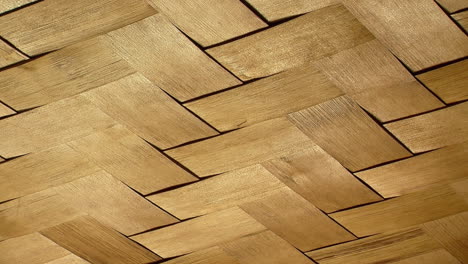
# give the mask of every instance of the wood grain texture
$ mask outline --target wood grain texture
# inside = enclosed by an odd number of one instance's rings
[[[46,263],[49,264],[90,264],[87,261],[75,255],[71,254],[70,255],[63,257]]]
[[[424,223],[455,214],[468,210],[468,204],[466,200],[467,195],[458,190],[454,187],[455,183],[452,185],[446,185],[424,190],[381,202],[331,214],[330,216],[343,226],[359,237],[376,234],[383,232],[388,232]],[[458,183],[465,188],[468,183],[467,179],[464,182]]]
[[[292,154],[276,158],[262,163],[263,166],[287,186],[299,194],[311,203],[327,213],[358,205],[383,200],[378,195],[361,183],[347,170],[337,161],[319,147],[317,146]]]
[[[339,243],[355,239],[353,235],[337,224],[302,197],[287,187],[284,187],[278,190],[269,193],[265,197],[240,205],[240,207],[255,219],[266,227],[298,249],[304,251]]]
[[[468,8],[468,1],[466,0],[436,0],[441,6],[449,12],[452,13],[459,11],[463,9]]]
[[[89,40],[75,44],[55,52],[50,53],[46,55],[16,67],[0,72],[0,99],[15,109],[22,110],[39,106],[63,99],[116,80],[134,72],[126,62],[106,47],[99,38],[94,38]]]
[[[290,120],[294,123],[319,146],[346,167],[352,171],[360,170],[378,164],[406,157],[411,156],[409,152],[389,135],[377,124],[352,100],[345,95],[323,103],[289,115]]]
[[[406,194],[437,185],[446,184],[464,178],[468,176],[468,141],[461,144],[450,146],[407,159],[379,167],[357,173],[356,175],[363,180],[375,190],[386,198]]]
[[[167,16],[172,22],[186,34],[203,46],[209,46],[268,26],[266,24],[238,0],[185,0],[181,1],[161,0],[149,0],[150,4]]]
[[[126,61],[151,81],[180,101],[184,101],[242,83],[220,66],[197,47],[163,16],[158,14],[114,31],[107,34],[107,40]]]
[[[0,2],[0,14],[5,12],[10,11],[14,9],[19,8],[25,5],[33,3],[38,1],[40,0],[4,0]]]
[[[14,48],[0,39],[0,68],[2,68],[18,62],[20,62],[28,59],[29,58],[25,56],[19,52]],[[0,5],[0,13],[1,13],[1,8],[2,8]],[[1,5],[3,4],[1,2],[0,4]]]
[[[9,162],[0,165],[0,201],[4,201],[26,195],[69,182],[82,177],[87,176],[101,170],[101,169],[91,162],[85,156],[65,145],[62,145],[40,152],[20,157]]]
[[[131,131],[153,144],[164,149],[202,138],[217,135],[216,131],[204,123],[178,104],[158,87],[143,76],[138,73],[127,76],[119,80],[82,94],[86,98],[100,109],[118,122],[127,126]]]
[[[115,121],[79,96],[59,101],[6,119],[0,120],[0,156],[7,158],[13,157],[33,152],[44,150],[93,133],[99,130],[107,128],[115,124]]]
[[[66,144],[80,152],[98,165],[133,189],[145,195],[146,194],[177,185],[195,181],[198,179],[191,175],[138,137],[120,125],[107,129]]]
[[[135,22],[156,13],[155,11],[149,4],[142,0],[86,0],[78,1],[57,0],[53,1],[42,1],[29,7],[8,14],[4,16],[0,17],[0,35],[7,39],[22,51],[29,55],[36,55],[61,48],[77,42],[83,40],[93,37]],[[55,14],[49,16],[43,15],[44,13],[51,14]]]
[[[391,120],[400,118],[439,108],[445,105],[441,102],[420,84],[416,80],[404,67],[377,39],[325,58],[318,61],[314,64],[320,69],[341,89],[350,97],[370,113],[382,122],[386,122]]]
[[[289,121],[284,118],[280,118],[267,121],[245,128],[202,141],[178,148],[172,149],[165,152],[170,156],[201,177],[208,176],[233,170],[256,164],[267,160],[303,149],[309,148],[316,145]]]
[[[309,12],[323,8],[331,5],[340,3],[340,0],[320,0],[316,1],[302,0],[247,0],[248,3],[260,13],[269,21],[274,21],[285,18]]]
[[[83,216],[70,221],[66,222],[59,225],[42,230],[41,234],[78,256],[82,257],[92,263],[103,264],[107,263],[126,264],[143,264],[160,260],[161,258],[114,230],[100,223],[91,217],[87,216]]]
[[[386,124],[385,127],[414,153],[427,151],[466,141],[466,136],[468,132],[468,121],[466,117],[468,114],[468,103],[461,103],[447,108],[422,115]]]
[[[434,1],[418,0],[411,1],[401,0],[375,1],[371,0],[349,0],[344,2],[347,8],[386,46],[413,71],[417,71],[449,61],[457,59],[468,55],[468,40],[463,32],[459,30]]]
[[[6,116],[15,114],[16,112],[2,103],[0,101],[0,118]]]
[[[271,75],[336,53],[374,39],[371,33],[363,26],[341,5],[337,5],[324,8],[253,35],[207,50],[213,57],[242,80],[246,80]]]
[[[342,244],[305,253],[320,264],[340,264],[344,263],[351,264],[365,264],[388,263],[405,259],[439,249],[441,246],[419,228],[411,228],[392,233],[387,233],[361,239]],[[426,263],[424,262],[412,262],[415,263]]]
[[[437,249],[439,250],[434,250],[426,253],[401,260],[393,262],[390,263],[395,264],[411,264],[415,263],[436,264],[442,263],[451,264],[463,264],[460,262],[452,255],[447,251],[443,249]]]
[[[418,75],[417,78],[442,99],[445,103],[453,103],[459,101],[463,101],[468,99],[468,60],[465,60],[440,68]]]
[[[212,125],[220,131],[225,131],[248,126],[263,121],[284,116],[289,113],[294,112],[331,99],[338,96],[343,95],[343,92],[330,82],[325,76],[312,66],[306,66],[293,69],[236,88],[225,92],[210,96],[185,104],[185,106]]]
[[[452,18],[456,20],[456,21],[460,26],[462,28],[465,30],[465,33],[468,29],[468,11],[465,11],[455,14],[452,15]]]
[[[206,249],[196,251],[196,252],[175,258],[171,260],[167,261],[167,264],[242,264],[233,257],[229,255],[225,252],[218,246],[214,246]]]
[[[130,237],[134,240],[164,258],[181,255],[206,248],[244,236],[265,230],[265,227],[256,221],[243,211],[236,207],[217,212],[174,225]]]

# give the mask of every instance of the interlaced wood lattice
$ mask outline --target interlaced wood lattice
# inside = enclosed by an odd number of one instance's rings
[[[171,264],[427,264],[468,264],[468,37],[468,0],[52,0],[0,0],[0,264],[166,263]]]

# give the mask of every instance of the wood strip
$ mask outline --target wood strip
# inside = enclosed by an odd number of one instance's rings
[[[230,256],[226,253],[218,246],[213,247],[202,250],[197,251],[193,253],[178,257],[173,259],[166,262],[168,264],[240,264],[234,257]]]
[[[468,1],[466,0],[436,0],[438,3],[450,13],[453,13],[459,11],[463,9],[468,8]]]
[[[13,111],[13,110],[2,103],[0,101],[0,118],[6,116],[15,114],[17,112]]]
[[[228,0],[216,1],[215,4],[209,0],[188,0],[182,1],[160,0],[150,0],[154,7],[166,15],[179,28],[186,34],[203,46],[209,46],[268,26],[238,0]]]
[[[404,67],[378,40],[374,40],[348,50],[343,51],[329,57],[320,60],[314,64],[319,68],[341,89],[365,109],[382,122],[393,120],[439,108],[445,105],[441,102],[421,85],[416,80]]]
[[[38,1],[40,0],[2,0],[0,3],[0,14],[4,13],[5,12],[10,11],[14,9],[19,8],[25,5],[33,3]]]
[[[46,263],[49,264],[88,264],[90,263],[86,261],[79,257],[75,255],[70,254],[70,255],[63,257]]]
[[[410,156],[411,154],[388,134],[378,125],[352,100],[346,96],[342,96],[334,99],[298,112],[289,115],[290,119],[294,123],[319,146],[346,167],[352,171],[360,170],[378,164]]]
[[[340,264],[344,263],[351,264],[392,263],[428,252],[439,249],[440,245],[423,232],[420,228],[411,228],[392,233],[388,233],[361,239],[343,244],[321,249],[306,253],[310,257],[321,264]],[[414,263],[427,263],[425,262],[411,262]]]
[[[213,129],[194,116],[142,75],[137,73],[128,76],[119,80],[82,94],[86,98],[100,109],[118,122],[127,126],[131,131],[157,146],[164,149],[202,138],[219,134]]]
[[[0,120],[0,156],[9,158],[29,153],[44,150],[93,133],[94,132],[114,125],[115,121],[79,96],[62,100],[49,105],[20,114],[6,119]]]
[[[317,146],[312,148],[295,153],[291,155],[284,156],[262,163],[263,166],[287,186],[299,194],[311,203],[327,213],[358,205],[383,200],[378,195],[357,180],[353,175],[334,159],[320,148]]]
[[[281,19],[317,10],[331,5],[340,3],[340,0],[320,0],[316,1],[302,0],[247,0],[247,2],[265,17],[268,21],[272,22]]]
[[[211,247],[223,242],[265,230],[265,227],[256,221],[239,208],[235,207],[227,210],[220,211],[174,225],[145,233],[131,237],[134,240],[164,258],[172,257]]]
[[[19,52],[14,48],[0,39],[0,68],[2,68],[10,65],[16,63],[23,61],[28,59],[29,58],[25,56]],[[1,6],[0,7],[0,14],[1,12],[2,6]]]
[[[445,250],[443,249],[439,249],[437,250],[432,251],[419,255],[415,256],[405,259],[393,262],[390,263],[395,264],[411,264],[415,263],[436,264],[442,263],[451,264],[462,264],[462,263],[458,261],[455,257]]]
[[[29,55],[36,55],[61,48],[69,45],[110,31],[135,22],[151,15],[155,13],[154,9],[149,6],[149,4],[142,0],[86,0],[78,1],[56,0],[54,1],[42,1],[34,5],[0,17],[0,35],[11,42],[18,48]],[[54,14],[53,16],[44,16],[43,13]]]
[[[184,101],[242,83],[220,66],[199,49],[162,15],[155,15],[107,34],[107,40],[126,61],[151,81],[180,101]]]
[[[459,101],[463,101],[468,99],[468,60],[465,60],[440,68],[427,72],[417,76],[418,79],[422,81],[425,85],[441,98],[444,102],[449,103],[453,103]]]
[[[452,18],[456,20],[459,25],[465,30],[465,33],[468,29],[468,11],[465,11],[455,14],[452,15]]]
[[[65,145],[60,146],[40,152],[20,157],[9,162],[0,165],[0,202],[16,198],[69,182],[74,180],[94,173],[101,170],[101,169],[91,162],[85,156]]]
[[[414,71],[418,71],[443,63],[457,59],[468,55],[468,39],[433,1],[419,0],[410,1],[402,0],[374,1],[375,0],[351,0],[345,2],[347,8],[386,46],[401,60]]]
[[[91,217],[87,216],[83,216],[62,224],[42,230],[41,234],[73,253],[87,260],[92,263],[143,264],[160,260],[161,258],[150,251],[137,244],[131,240],[110,228],[103,225]]]
[[[163,189],[197,180],[197,178],[188,173],[138,137],[120,125],[118,125],[72,142],[67,143],[69,146],[85,155],[98,165],[133,189],[143,194],[148,194]]]
[[[344,93],[334,85],[321,73],[315,68],[311,66],[305,66],[286,71],[282,73],[256,81],[228,91],[207,97],[201,99],[187,104],[185,106],[212,125],[220,131],[225,131],[248,126],[263,121],[284,116],[289,113],[297,111],[334,98]]]
[[[321,9],[251,36],[246,37],[224,45],[209,49],[206,51],[230,71],[243,80],[247,80],[270,75],[328,56],[374,39],[371,33],[363,26],[341,4]]]
[[[0,99],[18,111],[43,105],[69,97],[116,80],[134,72],[125,61],[106,47],[99,38],[95,38],[75,44],[58,51],[50,53],[46,55],[16,67],[0,72]]]
[[[468,142],[447,147],[407,159],[358,173],[355,175],[363,180],[379,193],[386,198],[414,192],[437,185],[444,184],[467,177],[468,173]]]
[[[463,103],[433,112],[418,116],[386,124],[385,127],[414,153],[423,152],[466,141],[466,136],[468,132],[468,121],[466,117],[468,114],[468,103]]]
[[[276,191],[268,193],[269,195],[253,201],[240,205],[240,207],[255,219],[299,250],[304,251],[339,243],[355,239],[353,235],[337,224],[306,200],[287,187],[285,187]]]
[[[424,190],[381,202],[331,214],[330,216],[343,226],[359,237],[392,231],[427,222],[462,212],[468,210],[468,204],[465,200],[468,196],[451,185],[448,185]],[[468,184],[468,180],[457,184],[466,187]]]
[[[280,118],[267,121],[206,140],[178,148],[172,149],[165,153],[172,157],[199,176],[203,177],[221,173],[253,165],[276,157],[286,155],[297,151],[315,146],[305,135],[285,118]]]

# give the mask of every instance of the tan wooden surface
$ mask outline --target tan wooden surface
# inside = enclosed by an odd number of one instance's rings
[[[462,11],[464,12],[457,13],[452,15],[452,18],[455,19],[462,29],[463,28],[465,31],[465,33],[468,29],[468,11]]]
[[[247,0],[247,2],[255,8],[263,16],[269,21],[274,21],[285,18],[305,13],[323,8],[340,2],[340,0],[320,0],[316,1],[300,0]]]
[[[29,58],[22,54],[12,47],[7,43],[0,39],[0,68],[2,68],[18,62],[20,62],[28,59]]]
[[[466,0],[437,0],[438,3],[444,8],[451,13],[464,9],[468,8],[468,1]]]

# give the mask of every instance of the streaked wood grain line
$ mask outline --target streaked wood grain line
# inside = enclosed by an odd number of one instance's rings
[[[19,62],[29,59],[18,51],[14,48],[0,39],[0,68],[2,68],[18,62]],[[1,2],[0,5],[2,4]],[[0,8],[1,9],[1,5]]]
[[[255,8],[259,12],[269,21],[274,21],[285,18],[306,13],[313,11],[332,5],[340,3],[340,0],[320,0],[316,1],[302,0],[247,0],[247,2]]]
[[[111,32],[107,34],[107,40],[124,59],[137,70],[154,83],[180,101],[185,101],[209,93],[240,84],[242,83],[209,57],[195,45],[164,17],[158,14]]]
[[[466,136],[468,132],[468,122],[467,118],[468,112],[468,104],[467,102],[422,115],[386,124],[385,127],[413,152],[416,153],[435,149],[454,144],[460,143],[466,141]]]
[[[449,12],[452,13],[468,8],[468,1],[466,0],[436,0],[439,4]]]
[[[336,53],[342,50],[348,49],[374,39],[374,37],[343,5],[335,5],[318,10],[256,34],[207,50],[215,59],[242,80],[246,80],[271,75]]]

